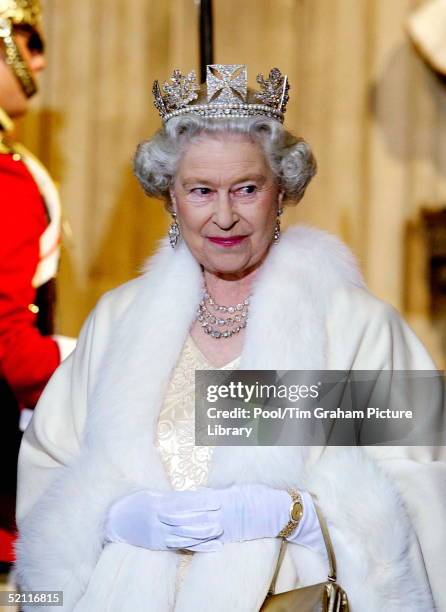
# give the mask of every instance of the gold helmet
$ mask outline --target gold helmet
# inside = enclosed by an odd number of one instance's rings
[[[36,29],[40,24],[42,11],[40,0],[0,0],[0,39],[4,42],[6,54],[6,61],[11,67],[15,75],[18,79],[27,97],[31,97],[37,90],[37,86],[33,77],[30,73],[29,69],[18,48],[13,36],[13,26],[29,26]]]

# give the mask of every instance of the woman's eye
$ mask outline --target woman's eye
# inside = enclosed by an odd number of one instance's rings
[[[210,188],[202,187],[198,187],[200,188],[195,188],[191,190],[191,193],[203,196],[207,195],[211,192]]]
[[[255,185],[248,185],[243,187],[239,188],[241,189],[236,190],[243,195],[250,195],[256,192],[257,188]]]

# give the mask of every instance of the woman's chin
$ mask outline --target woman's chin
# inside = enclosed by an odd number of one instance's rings
[[[261,263],[255,264],[257,263],[250,258],[237,258],[222,257],[218,260],[214,261],[208,261],[203,267],[209,272],[218,276],[236,277],[240,278],[252,272]]]
[[[207,244],[201,252],[195,252],[196,258],[208,272],[218,275],[233,275],[239,277],[251,272],[260,265],[265,256],[265,251],[258,249],[255,253],[250,245],[246,240],[246,243],[232,248],[226,248]]]

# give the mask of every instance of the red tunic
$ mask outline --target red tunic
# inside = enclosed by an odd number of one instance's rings
[[[13,154],[0,154],[0,378],[0,382],[14,399],[13,403],[7,399],[0,401],[0,409],[9,410],[9,414],[0,415],[0,426],[14,421],[11,411],[17,412],[22,407],[34,408],[47,382],[61,361],[57,343],[50,337],[41,335],[36,325],[37,315],[29,307],[36,301],[36,288],[31,285],[39,260],[40,247],[39,240],[48,223],[45,205],[34,179],[21,159],[14,160]],[[0,561],[13,561],[12,534],[0,524]],[[0,479],[4,479],[2,472],[4,466],[0,465]],[[4,431],[5,438],[9,433]]]

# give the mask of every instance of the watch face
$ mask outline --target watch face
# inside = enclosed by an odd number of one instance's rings
[[[302,505],[300,501],[295,501],[292,507],[291,512],[291,519],[296,522],[300,520],[303,514],[303,509]]]

